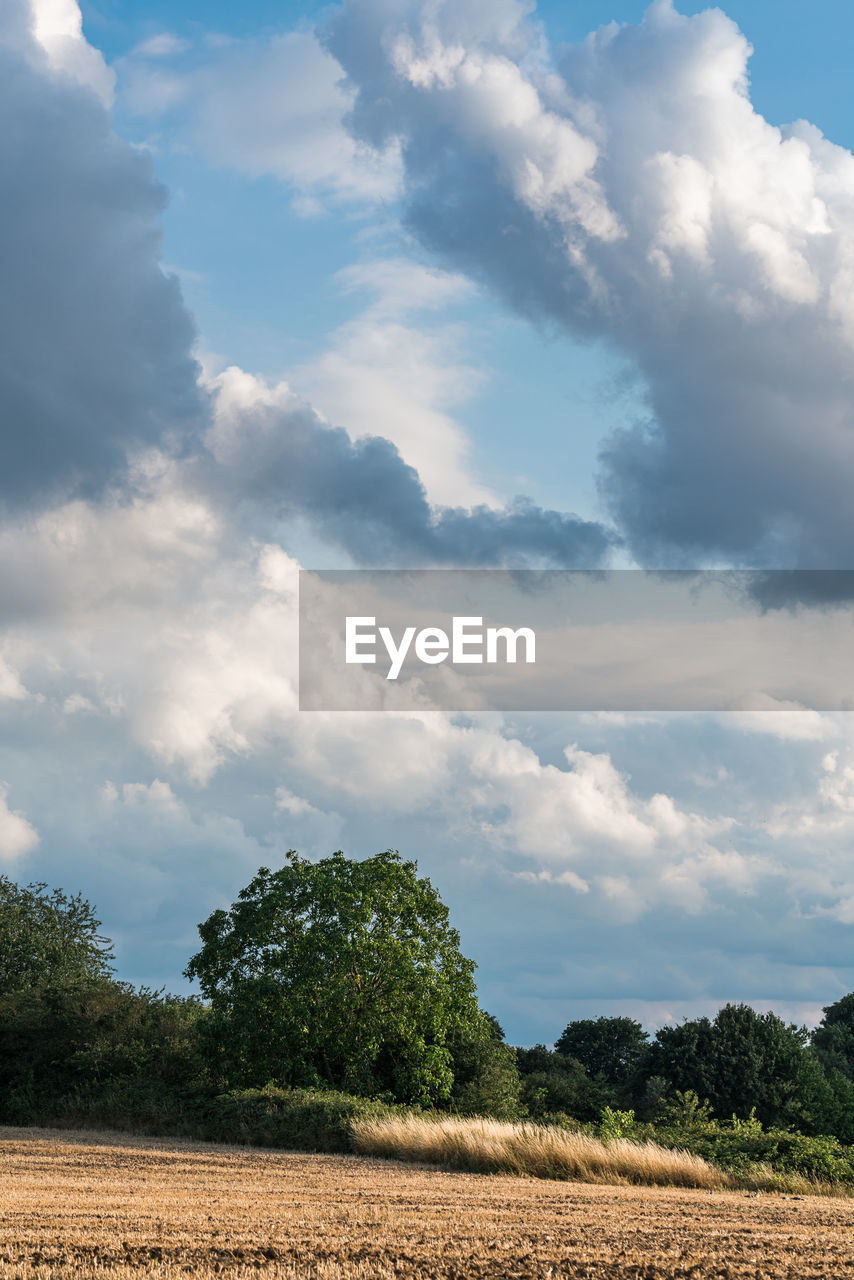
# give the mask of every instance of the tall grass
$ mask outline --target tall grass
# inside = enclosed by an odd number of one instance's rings
[[[477,1172],[501,1172],[534,1177],[604,1183],[622,1183],[715,1189],[731,1185],[726,1174],[702,1158],[681,1150],[669,1150],[654,1143],[617,1139],[606,1143],[588,1134],[568,1132],[557,1128],[484,1119],[434,1118],[406,1115],[386,1118],[355,1118],[350,1126],[354,1145],[359,1153],[435,1164]]]

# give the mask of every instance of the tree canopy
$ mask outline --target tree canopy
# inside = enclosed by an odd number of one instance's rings
[[[823,1009],[823,1019],[812,1035],[812,1044],[818,1055],[828,1069],[837,1069],[854,1082],[854,993],[850,993]]]
[[[314,864],[291,850],[281,870],[260,869],[229,910],[216,910],[198,927],[203,947],[191,958],[185,974],[197,980],[212,1009],[211,1033],[218,1036],[217,1052],[223,1070],[233,1084],[323,1084],[361,1094],[390,1094],[400,1100],[428,1103],[449,1098],[454,1084],[453,1057],[463,1040],[483,1041],[486,1031],[475,993],[474,964],[460,953],[458,932],[450,926],[448,911],[428,879],[418,878],[416,865],[390,850],[361,861],[347,859],[340,851]]]
[[[786,1023],[771,1012],[760,1014],[746,1004],[727,1004],[712,1021],[704,1017],[660,1029],[650,1050],[647,1068],[649,1075],[665,1077],[671,1089],[696,1092],[700,1098],[707,1098],[717,1116],[747,1118],[754,1108],[757,1117],[764,1125],[795,1125],[806,1132],[832,1132],[841,1103],[816,1057],[807,1049],[808,1030]]]
[[[577,1059],[590,1077],[601,1076],[611,1084],[624,1083],[638,1067],[648,1048],[648,1038],[640,1023],[628,1017],[602,1017],[592,1020],[578,1020],[569,1023],[555,1044],[558,1053]]]
[[[80,893],[70,896],[41,882],[21,886],[0,874],[0,994],[49,987],[68,987],[104,978],[111,974],[113,958],[110,941],[99,934],[100,923],[90,903]]]

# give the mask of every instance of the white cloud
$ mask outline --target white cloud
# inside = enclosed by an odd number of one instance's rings
[[[354,319],[333,334],[327,351],[309,364],[293,372],[293,382],[331,422],[345,426],[352,439],[379,434],[394,443],[405,461],[417,469],[431,502],[449,506],[498,505],[495,496],[473,478],[467,465],[469,442],[463,429],[450,413],[473,395],[485,376],[462,359],[468,336],[461,326],[447,322],[428,325],[421,320],[422,313],[441,309],[471,295],[471,285],[463,278],[396,258],[359,263],[338,273],[337,280],[346,291],[370,291],[376,299]]]
[[[837,736],[840,731],[838,722],[832,717],[789,703],[774,700],[767,694],[757,700],[768,708],[729,713],[720,721],[727,727],[735,727],[747,733],[772,736],[787,741],[820,741]]]
[[[87,42],[83,34],[81,12],[77,0],[29,0],[35,36],[47,55],[51,67],[93,90],[106,106],[110,106],[114,98],[115,74],[107,65],[101,53]]]
[[[9,808],[7,801],[8,787],[4,784],[0,784],[0,860],[12,862],[32,851],[39,844],[39,834],[23,813]]]
[[[0,657],[0,700],[18,701],[29,697],[28,692],[22,683],[18,674],[7,663],[1,654]]]
[[[147,39],[135,47],[132,52],[135,56],[155,59],[172,57],[184,52],[190,47],[189,42],[169,32],[162,32]]]
[[[368,203],[387,201],[396,195],[400,168],[398,149],[393,141],[379,150],[354,141],[342,123],[352,104],[353,93],[342,86],[342,70],[310,31],[299,31],[275,36],[268,42],[229,42],[209,47],[205,61],[195,70],[151,64],[152,50],[145,45],[120,64],[120,87],[126,107],[142,116],[157,117],[165,112],[178,111],[178,132],[213,163],[253,177],[272,175],[292,185],[300,195],[295,207],[309,217],[321,211],[325,201]],[[161,55],[161,43],[154,50]]]

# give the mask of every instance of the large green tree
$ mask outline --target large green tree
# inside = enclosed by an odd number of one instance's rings
[[[621,1085],[628,1081],[640,1065],[648,1048],[648,1037],[640,1023],[626,1016],[609,1017],[601,1016],[596,1019],[576,1020],[568,1024],[555,1044],[557,1052],[580,1062],[590,1077],[600,1076],[611,1085]]]
[[[110,942],[99,934],[100,924],[90,903],[80,894],[70,895],[41,883],[21,886],[0,874],[0,996],[40,988],[67,988],[107,977],[111,972],[112,951]]]
[[[361,861],[347,859],[340,851],[314,864],[291,850],[281,870],[260,869],[229,910],[216,910],[199,928],[202,946],[185,969],[211,1003],[215,1055],[223,1076],[232,1084],[323,1084],[361,1094],[390,1094],[400,1100],[428,1103],[449,1099],[454,1085],[453,1054],[465,1040],[481,1040],[484,1030],[473,978],[474,964],[460,953],[458,932],[449,925],[448,911],[428,879],[418,877],[416,865],[390,850]]]

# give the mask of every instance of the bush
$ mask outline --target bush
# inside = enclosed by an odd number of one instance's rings
[[[495,1019],[484,1013],[473,1028],[450,1039],[448,1045],[451,1055],[454,1084],[448,1108],[464,1115],[485,1115],[500,1119],[516,1119],[523,1113],[520,1097],[520,1076],[517,1068],[515,1051],[505,1043],[502,1029]]]
[[[707,1100],[701,1102],[695,1092],[687,1091],[666,1104],[657,1125],[640,1126],[640,1131],[653,1135],[662,1145],[688,1150],[728,1170],[746,1172],[758,1165],[766,1166],[774,1171],[842,1185],[854,1185],[854,1151],[832,1136],[809,1136],[793,1130],[763,1127],[753,1110],[747,1118],[733,1117],[729,1122],[719,1122],[712,1114]]]
[[[284,1090],[271,1086],[261,1089],[237,1090],[219,1094],[209,1087],[164,1089],[150,1082],[126,1080],[78,1090],[48,1104],[25,1086],[10,1099],[9,1118],[14,1123],[64,1127],[105,1128],[164,1137],[178,1137],[240,1145],[338,1153],[352,1151],[351,1124],[358,1118],[378,1119],[393,1116],[399,1109],[380,1102],[322,1090]]]
[[[633,1138],[636,1132],[635,1119],[635,1114],[633,1110],[615,1110],[607,1105],[603,1110],[599,1126],[599,1137],[606,1142],[628,1137]]]
[[[206,1078],[197,1029],[206,1012],[197,1000],[166,995],[144,989],[139,991],[110,979],[98,979],[76,987],[7,993],[0,1000],[0,1119],[13,1120],[24,1110],[50,1112],[59,1100],[77,1092],[97,1091],[112,1082],[137,1079],[165,1089],[201,1083]]]

